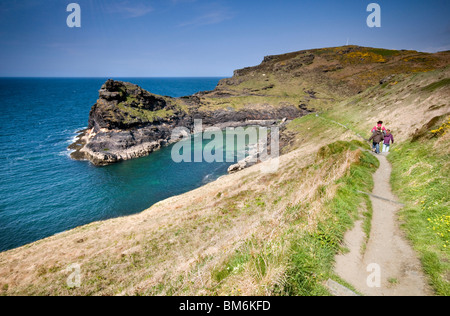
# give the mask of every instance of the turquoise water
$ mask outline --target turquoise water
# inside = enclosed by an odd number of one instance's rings
[[[99,168],[88,163],[70,160],[67,148],[79,130],[86,127],[90,109],[98,97],[98,91],[107,78],[83,79],[31,79],[0,79],[0,163],[2,167],[0,173],[0,251],[11,249],[95,221],[134,214],[143,211],[160,200],[192,190],[225,174],[232,163],[174,163],[171,158],[171,147],[165,148],[147,157]],[[122,80],[133,82],[154,93],[176,97],[188,95],[201,91],[214,89],[220,78],[191,78],[159,79],[127,78]]]

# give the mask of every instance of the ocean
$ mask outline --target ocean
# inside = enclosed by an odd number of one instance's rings
[[[200,163],[174,163],[171,158],[171,146],[167,147],[146,157],[103,167],[95,167],[89,163],[70,159],[67,146],[72,143],[78,131],[86,127],[90,110],[98,98],[98,91],[107,78],[1,78],[0,83],[0,163],[2,167],[0,171],[0,252],[12,249],[88,223],[139,213],[161,200],[193,190],[227,173],[230,162]],[[213,90],[221,78],[113,78],[134,83],[153,93],[175,97],[190,95],[199,91]]]

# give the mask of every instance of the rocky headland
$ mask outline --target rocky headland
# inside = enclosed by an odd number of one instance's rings
[[[205,95],[209,92],[202,92],[192,96],[177,98],[155,95],[134,84],[120,81],[108,80],[101,88],[99,92],[99,98],[90,111],[87,129],[80,132],[75,143],[70,145],[71,157],[78,160],[88,160],[95,165],[100,166],[146,156],[162,147],[180,140],[172,138],[172,133],[176,127],[187,128],[192,134],[194,130],[194,120],[202,119],[203,128],[214,127],[223,128],[255,125],[264,126],[273,126],[282,121],[291,120],[309,113],[308,109],[302,106],[294,106],[290,104],[280,107],[274,107],[267,104],[254,108],[245,108],[236,110],[232,108],[201,109],[203,103],[200,97]]]

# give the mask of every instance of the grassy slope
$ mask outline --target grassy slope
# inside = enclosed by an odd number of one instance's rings
[[[436,134],[432,138],[426,137],[413,142],[409,141],[404,143],[394,150],[389,159],[395,168],[392,178],[392,185],[406,206],[401,214],[405,229],[420,255],[425,270],[428,274],[433,285],[439,295],[450,296],[450,198],[449,194],[450,180],[450,162],[449,139],[448,131],[450,126],[450,116],[448,116],[440,133],[432,133],[432,127],[426,132],[430,135]]]
[[[340,47],[303,51],[268,57],[258,66],[237,70],[233,78],[221,80],[216,90],[201,97],[203,109],[228,108],[240,109],[246,107],[260,107],[266,105],[276,106],[305,104],[314,108],[321,108],[325,106],[331,106],[373,86],[377,85],[379,81],[394,74],[411,74],[431,71],[449,64],[450,58],[450,53],[429,54],[412,51],[398,51],[352,46]]]
[[[262,174],[258,165],[224,178],[192,192],[160,202],[141,214],[92,224],[13,250],[0,254],[0,290],[2,294],[99,295],[129,294],[151,295],[328,295],[322,283],[333,275],[332,264],[344,232],[350,228],[362,209],[370,209],[369,200],[354,191],[371,191],[371,175],[378,162],[363,150],[367,145],[360,143],[355,131],[366,137],[373,125],[380,117],[385,119],[399,142],[403,143],[393,155],[394,173],[393,184],[402,200],[411,200],[412,209],[417,211],[416,198],[401,190],[420,173],[409,172],[416,155],[428,160],[423,148],[435,144],[422,142],[408,145],[414,131],[435,117],[450,112],[448,86],[444,79],[449,77],[448,69],[410,75],[398,75],[382,85],[372,83],[389,72],[382,67],[403,67],[398,58],[424,58],[409,69],[424,69],[432,56],[411,52],[362,49],[349,57],[342,53],[343,47],[315,51],[317,64],[308,64],[308,59],[296,53],[274,57],[260,69],[251,69],[231,80],[243,81],[238,84],[220,84],[221,90],[236,94],[228,98],[207,95],[203,97],[204,107],[214,107],[229,103],[236,107],[276,102],[306,103],[315,107],[321,112],[320,116],[310,115],[294,121],[287,128],[294,136],[294,140],[281,158],[279,172],[272,174]],[[442,240],[431,233],[423,233],[422,242],[413,241],[424,258],[430,260],[427,268],[439,293],[448,294],[445,289],[448,285],[448,254],[443,250]],[[255,74],[268,71],[265,67],[289,67],[293,59],[298,58],[305,65],[295,71],[303,72],[304,77],[289,77],[286,72],[275,71],[255,80]],[[80,288],[68,288],[66,281],[71,272],[65,268],[74,262],[81,265],[82,284]],[[440,137],[437,149],[438,154],[427,163],[438,166],[443,164],[448,167],[448,157],[440,151],[448,147],[448,139]],[[405,216],[407,230],[413,231],[415,222],[420,222],[424,231],[428,230],[427,216]],[[353,67],[332,71],[332,81],[325,81],[322,67],[334,68],[347,62]],[[330,82],[347,81],[346,89],[327,89]],[[354,70],[359,69],[360,79],[368,75],[362,69],[370,70],[373,75],[364,82],[357,79]],[[443,198],[433,196],[425,205],[432,207]],[[425,180],[429,188],[434,186],[434,174]],[[353,97],[349,91],[360,90],[364,91]],[[268,80],[274,87],[266,90]],[[339,58],[331,59],[330,54],[338,54]],[[407,153],[412,153],[410,158],[402,160]],[[445,214],[445,207],[435,216]],[[361,58],[368,58],[369,62],[361,63]],[[446,193],[444,180],[440,185]],[[316,95],[307,92],[314,88]],[[322,70],[310,72],[315,67]],[[344,123],[347,128],[334,122]]]
[[[317,140],[305,141],[306,151],[298,150],[282,157],[279,173],[264,175],[257,166],[215,182],[195,191],[159,203],[141,214],[88,225],[0,255],[0,281],[5,294],[98,295],[128,294],[151,295],[221,295],[294,293],[299,290],[288,286],[300,282],[291,272],[300,262],[295,256],[299,241],[305,240],[305,244],[317,237],[320,242],[308,250],[308,255],[324,251],[321,255],[331,259],[344,228],[349,227],[358,203],[341,210],[333,208],[333,195],[345,186],[342,177],[358,171],[361,157],[364,163],[359,167],[367,173],[374,169],[370,162],[365,162],[369,157],[358,149],[359,144],[344,142],[328,146],[330,139]],[[81,265],[82,287],[69,290],[65,281],[70,274],[64,269],[73,262]],[[305,277],[317,274],[321,278],[312,278],[311,282],[323,279],[330,274],[331,262],[320,269],[314,268]],[[309,286],[317,287],[314,293],[326,293],[318,282]],[[343,139],[352,137],[340,131]],[[302,120],[316,120],[315,115]],[[317,120],[316,124],[323,125],[323,120]],[[370,181],[359,185],[370,186]],[[322,146],[328,147],[317,153]],[[371,176],[364,176],[366,182]]]
[[[334,252],[339,249],[339,241],[345,229],[350,227],[363,197],[354,198],[355,189],[370,190],[370,172],[374,170],[375,159],[357,148],[359,144],[341,142],[325,147],[313,164],[301,164],[295,159],[282,168],[287,172],[266,176],[257,175],[250,170],[243,176],[238,177],[244,188],[240,190],[230,183],[228,188],[216,183],[205,188],[203,192],[195,192],[178,199],[164,202],[137,216],[90,225],[9,253],[6,265],[12,268],[17,279],[7,283],[7,294],[105,295],[120,294],[145,295],[209,295],[327,294],[320,283],[332,275],[331,264]],[[64,268],[74,262],[81,264],[82,284],[81,288],[69,289],[65,284],[68,274]],[[270,191],[263,185],[257,186],[258,182],[270,185]],[[186,206],[186,200],[196,199]],[[336,192],[340,198],[333,197]]]
[[[450,72],[448,68],[409,76],[398,75],[385,84],[369,88],[361,94],[344,101],[332,108],[323,108],[322,117],[343,123],[355,132],[367,137],[367,131],[380,119],[384,119],[386,126],[392,129],[397,142],[389,158],[393,166],[393,175],[391,180],[394,191],[406,206],[399,216],[403,226],[420,257],[425,270],[430,277],[430,281],[438,295],[450,295],[450,269],[449,234],[450,228],[449,193],[449,136],[445,132],[448,128],[448,118],[450,114],[450,89],[449,82]]]

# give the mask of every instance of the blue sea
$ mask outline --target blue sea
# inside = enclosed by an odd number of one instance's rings
[[[0,251],[12,249],[70,229],[96,221],[134,214],[142,211],[159,201],[197,188],[225,174],[231,163],[174,163],[171,158],[171,147],[167,147],[146,157],[103,167],[96,167],[87,162],[73,161],[69,156],[68,145],[72,143],[79,130],[86,128],[90,109],[96,103],[99,89],[108,78],[69,79],[1,78],[0,83],[0,110]],[[221,78],[113,78],[134,83],[153,93],[175,97],[190,95],[199,91],[213,90]]]

